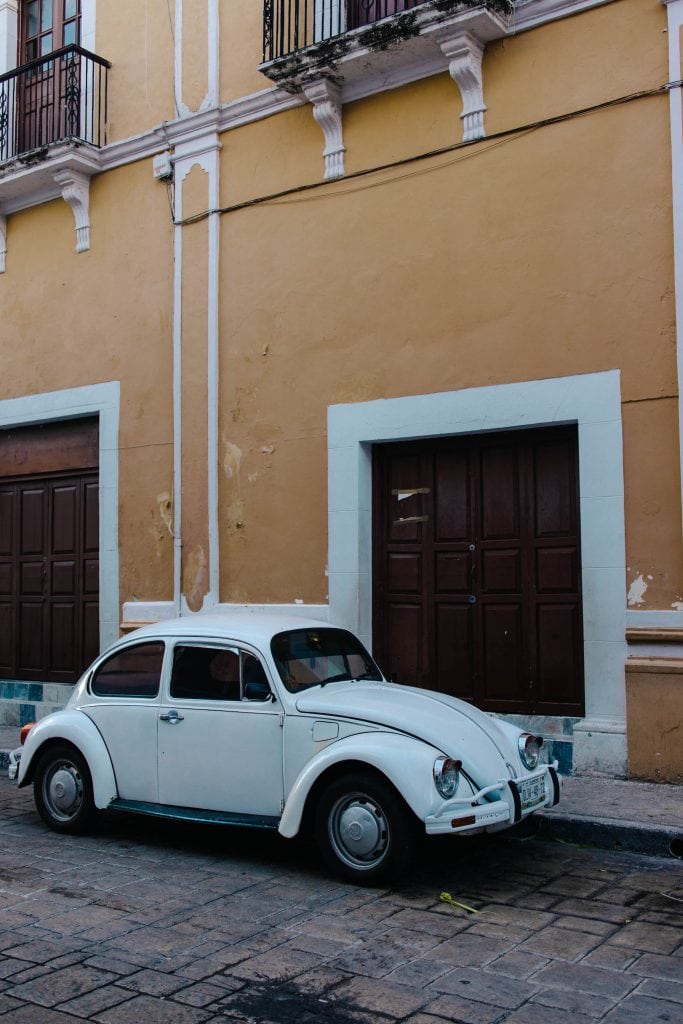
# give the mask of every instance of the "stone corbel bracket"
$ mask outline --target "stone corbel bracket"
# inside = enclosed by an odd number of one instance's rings
[[[344,176],[344,159],[345,147],[343,141],[343,121],[341,91],[339,86],[328,79],[322,79],[304,83],[302,87],[304,94],[313,107],[313,116],[323,131],[325,142],[323,154],[325,163],[325,180],[333,180]]]
[[[485,137],[484,114],[486,110],[483,93],[482,60],[485,42],[468,30],[440,35],[437,40],[442,51],[449,62],[449,73],[461,92],[462,100],[463,142],[469,142]]]
[[[90,177],[75,170],[61,169],[54,172],[53,177],[56,183],[60,186],[62,197],[72,209],[74,215],[76,231],[76,252],[81,253],[90,250],[89,188],[90,184]]]
[[[0,273],[4,273],[6,268],[6,250],[7,252],[6,240],[7,220],[5,215],[0,214]]]

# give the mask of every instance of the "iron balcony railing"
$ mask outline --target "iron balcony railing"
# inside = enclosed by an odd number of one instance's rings
[[[72,45],[52,52],[0,76],[0,163],[64,141],[78,141],[99,147],[106,143],[107,107],[107,81],[109,62],[77,45]]]
[[[353,29],[369,25],[383,18],[399,14],[425,3],[427,0],[264,0],[263,61],[267,63],[328,39],[333,38]]]

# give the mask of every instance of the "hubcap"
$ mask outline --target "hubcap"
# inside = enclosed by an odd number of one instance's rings
[[[381,807],[364,793],[348,794],[336,802],[331,811],[329,819],[329,837],[337,855],[344,863],[355,868],[369,869],[380,863],[386,854],[389,842],[389,826]]]
[[[76,766],[70,763],[61,763],[47,776],[45,790],[46,802],[54,816],[62,820],[69,819],[76,814],[81,805],[83,797],[83,789],[80,775]]]

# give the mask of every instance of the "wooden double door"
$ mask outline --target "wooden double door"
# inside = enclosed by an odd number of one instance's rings
[[[451,693],[490,711],[525,714],[582,715],[584,710],[577,432],[573,426],[375,446],[374,453],[373,597],[374,652],[382,668],[399,682]]]
[[[0,431],[0,675],[1,679],[74,682],[99,650],[99,519],[98,420],[77,420],[38,426]]]

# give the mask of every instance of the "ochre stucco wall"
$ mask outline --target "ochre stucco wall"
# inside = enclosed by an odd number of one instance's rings
[[[465,150],[370,177],[323,186],[316,192],[222,217],[222,345],[227,357],[221,379],[221,428],[226,439],[240,451],[240,478],[224,477],[221,510],[223,557],[221,598],[227,600],[326,599],[326,408],[331,404],[620,368],[624,401],[629,560],[652,567],[651,607],[670,606],[682,575],[676,433],[676,383],[667,97],[658,96],[498,142],[486,141]],[[225,201],[238,201],[321,176],[320,143],[297,110],[230,134],[225,166]],[[430,93],[432,126],[451,124],[453,83],[437,79],[352,105],[344,125],[349,160],[358,168],[406,152],[420,100]],[[566,88],[568,82],[537,78],[536,93]],[[642,459],[643,450],[659,448],[658,475]],[[274,159],[287,135],[283,174]],[[643,503],[654,487],[660,498],[656,509]],[[437,129],[420,144],[437,142]],[[634,137],[650,156],[644,162]],[[605,98],[598,82],[593,99]]]
[[[683,784],[683,722],[681,718],[681,703],[683,695],[683,660],[662,658],[630,658],[626,664],[626,680],[629,774],[632,778]]]
[[[120,571],[122,601],[141,596],[148,600],[167,598],[172,594],[172,540],[170,529],[172,482],[172,229],[165,186],[153,183],[149,160],[92,179],[90,198],[91,250],[76,255],[73,213],[61,199],[8,217],[7,271],[0,278],[0,340],[3,370],[0,380],[0,399],[60,390],[113,380],[121,381],[121,415],[119,439]]]

